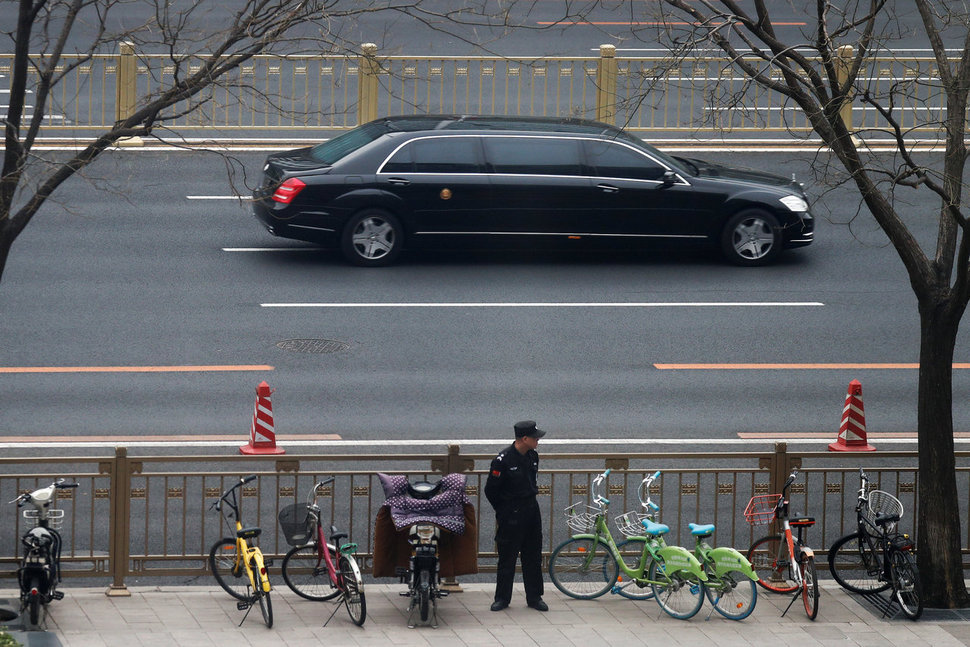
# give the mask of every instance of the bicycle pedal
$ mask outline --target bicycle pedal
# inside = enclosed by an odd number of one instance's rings
[[[64,597],[64,593],[60,591],[55,591],[50,594],[51,599],[54,600],[62,600]]]
[[[264,566],[267,568],[273,566],[274,560],[270,559],[265,559],[264,562]]]
[[[251,605],[247,602],[239,601],[241,602],[237,602],[237,609],[241,611],[244,611],[249,609]]]
[[[409,597],[411,594],[411,592],[409,591],[402,591],[397,594],[401,597]]]
[[[438,597],[446,597],[448,596],[450,592],[448,591],[443,590],[439,590],[437,593]]]

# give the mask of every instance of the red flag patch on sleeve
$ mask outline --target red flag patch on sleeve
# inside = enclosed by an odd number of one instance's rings
[[[496,469],[493,469],[491,472],[492,476],[496,476],[497,477],[501,475],[501,471]]]

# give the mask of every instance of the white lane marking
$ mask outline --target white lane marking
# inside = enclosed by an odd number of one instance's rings
[[[272,248],[222,248],[222,251],[231,253],[240,252],[293,252],[318,251],[323,248],[315,247],[274,247]]]
[[[266,308],[646,308],[679,307],[818,307],[826,305],[821,302],[488,302],[396,303],[261,303],[260,306]]]
[[[801,439],[796,437],[785,436],[777,439],[701,438],[687,438],[625,439],[613,438],[599,439],[582,437],[553,439],[544,438],[540,445],[546,447],[552,446],[601,445],[623,446],[658,445],[672,446],[683,445],[760,445],[770,448],[776,442],[785,442],[789,444],[827,445],[829,441],[815,437]],[[284,448],[291,446],[334,447],[440,447],[454,444],[466,446],[484,446],[498,448],[509,445],[509,439],[505,436],[494,439],[466,439],[400,440],[391,439],[371,440],[344,439],[340,440],[317,440],[277,439],[277,445]],[[25,448],[72,448],[76,447],[111,448],[119,445],[119,441],[31,442],[0,442],[0,448],[10,449]],[[127,441],[121,444],[128,447],[163,447],[186,446],[190,447],[241,446],[246,444],[246,438],[242,437],[237,441],[213,441],[209,440],[191,441],[182,440],[172,441]],[[917,438],[874,438],[870,435],[869,442],[878,445],[895,445],[916,444]],[[970,438],[954,438],[956,444],[970,444]],[[831,441],[837,439],[834,432]]]
[[[251,196],[217,196],[213,195],[209,196],[203,195],[187,195],[185,199],[192,200],[252,200]]]

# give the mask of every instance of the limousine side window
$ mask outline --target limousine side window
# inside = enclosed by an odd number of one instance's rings
[[[643,180],[662,180],[666,168],[642,154],[622,145],[610,142],[594,141],[587,141],[587,152],[590,163],[594,167],[596,176],[613,178]]]
[[[565,138],[523,137],[484,137],[486,158],[493,172],[499,174],[558,175],[576,176],[583,175],[580,140]]]
[[[410,141],[403,145],[385,164],[381,171],[385,173],[403,173],[407,172],[426,173],[477,173],[481,171],[480,158],[480,147],[476,139],[471,137],[438,137]]]

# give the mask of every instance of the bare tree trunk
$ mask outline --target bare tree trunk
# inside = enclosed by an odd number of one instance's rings
[[[961,546],[961,528],[955,508],[958,501],[955,470],[952,411],[952,364],[960,315],[952,314],[946,299],[931,298],[920,304],[921,335],[918,412],[919,445],[918,534],[918,560],[921,580],[928,585],[923,586],[924,604],[928,607],[970,607],[970,601],[964,581]]]
[[[8,235],[5,228],[0,228],[0,279],[1,281],[9,254],[14,238]]]

